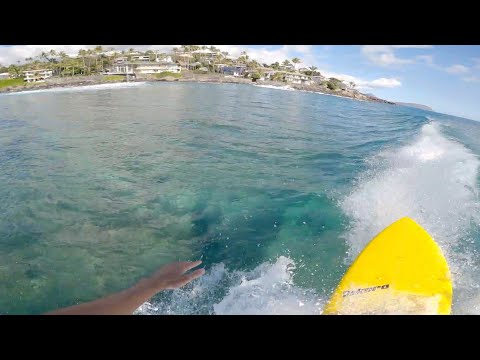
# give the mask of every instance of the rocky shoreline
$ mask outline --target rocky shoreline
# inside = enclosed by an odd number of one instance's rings
[[[170,82],[174,81],[181,82],[229,83],[272,86],[283,87],[287,86],[293,89],[298,90],[349,98],[358,100],[378,102],[390,104],[396,104],[370,95],[363,94],[356,90],[350,89],[333,91],[318,85],[310,85],[286,84],[281,82],[265,81],[253,82],[249,79],[242,78],[226,77],[221,74],[212,73],[204,74],[200,74],[189,72],[183,72],[181,78],[167,77],[159,79],[153,77],[147,76],[138,77],[130,82],[146,82],[165,81]],[[0,93],[12,93],[35,90],[46,89],[69,87],[76,87],[124,82],[124,80],[116,81],[108,81],[103,75],[94,75],[90,76],[84,76],[57,78],[51,78],[42,83],[26,84],[23,86],[17,86],[0,88]]]

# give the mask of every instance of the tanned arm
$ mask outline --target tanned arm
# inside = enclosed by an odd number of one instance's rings
[[[198,269],[192,272],[186,273],[191,269],[199,265],[201,261],[193,262],[177,262],[169,264],[161,268],[151,276],[141,280],[131,288],[122,291],[97,300],[61,309],[46,313],[46,315],[131,315],[141,305],[157,293],[167,289],[175,289],[183,286],[204,274],[205,269]]]

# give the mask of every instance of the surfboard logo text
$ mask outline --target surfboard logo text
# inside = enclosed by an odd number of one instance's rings
[[[342,297],[344,297],[361,294],[364,293],[375,291],[379,289],[387,289],[389,288],[389,284],[385,284],[385,285],[376,286],[372,287],[356,289],[355,290],[343,291]]]

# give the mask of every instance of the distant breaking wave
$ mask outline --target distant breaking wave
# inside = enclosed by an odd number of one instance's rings
[[[31,90],[8,93],[1,94],[4,95],[22,95],[35,93],[35,94],[47,92],[73,92],[98,90],[113,89],[118,89],[136,87],[141,86],[146,84],[146,82],[124,82],[120,83],[110,83],[106,84],[86,85],[73,86],[65,87],[61,87],[45,89]]]

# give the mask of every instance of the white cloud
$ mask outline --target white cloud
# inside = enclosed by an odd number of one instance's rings
[[[288,49],[291,51],[298,52],[304,54],[310,53],[313,49],[313,45],[286,45],[284,46],[287,50]]]
[[[384,66],[411,64],[415,62],[415,59],[400,58],[396,56],[395,51],[397,49],[404,49],[408,48],[413,49],[428,49],[433,47],[430,45],[366,45],[361,47],[361,52],[368,60],[377,65]]]
[[[457,75],[465,75],[471,73],[471,71],[480,70],[480,59],[473,58],[474,65],[471,68],[464,65],[458,64],[451,65],[449,66],[445,66],[439,65],[434,62],[433,56],[429,55],[421,55],[416,57],[418,58],[416,59],[424,61],[425,64],[432,68],[437,70],[446,72],[450,74]],[[473,75],[469,76],[465,76],[461,78],[463,81],[470,82],[478,82],[479,78],[476,76]]]
[[[478,76],[470,75],[472,76],[463,77],[462,80],[466,82],[479,83],[480,81],[480,77]]]
[[[392,78],[381,78],[373,80],[369,83],[370,87],[375,88],[393,88],[398,87],[402,85],[400,81],[398,79]]]
[[[451,74],[464,74],[469,72],[469,68],[463,65],[459,64],[456,64],[445,68],[445,71]]]
[[[356,77],[351,75],[332,72],[325,70],[320,69],[319,71],[325,76],[329,78],[333,77],[341,80],[347,83],[350,82],[355,82],[357,89],[361,89],[366,90],[376,88],[393,88],[398,87],[402,85],[401,81],[395,78],[380,78],[372,80],[367,80]]]
[[[423,61],[428,65],[433,65],[434,63],[434,59],[432,55],[420,55],[416,57],[419,60]]]

